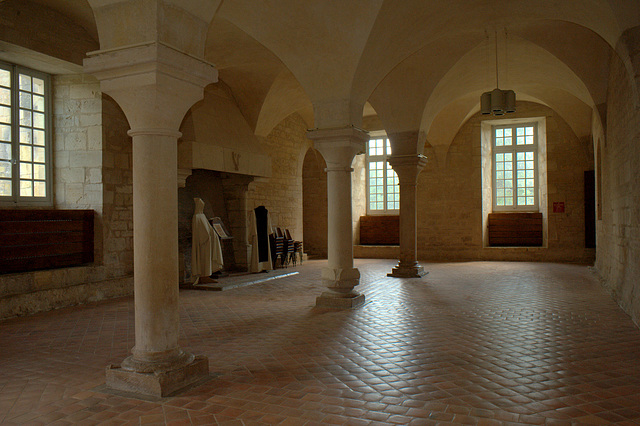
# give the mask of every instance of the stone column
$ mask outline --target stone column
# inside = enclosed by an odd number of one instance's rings
[[[330,129],[319,129],[308,132],[307,136],[314,141],[314,146],[324,156],[327,166],[328,222],[328,266],[322,270],[321,275],[322,280],[327,289],[316,301],[316,306],[347,308],[355,307],[364,303],[365,297],[353,289],[359,284],[360,273],[353,265],[352,210],[351,174],[353,170],[351,166],[355,155],[364,151],[368,136],[367,132],[351,127]]]
[[[398,265],[387,276],[406,278],[421,277],[427,274],[417,261],[417,213],[416,194],[417,177],[426,164],[427,160],[425,156],[418,154],[411,155],[398,155],[389,157],[388,161],[398,176],[400,189],[400,233],[399,237],[400,249],[400,257]]]
[[[181,349],[178,344],[179,330],[178,284],[177,141],[180,136],[179,126],[188,109],[203,96],[203,87],[217,79],[217,72],[211,65],[157,42],[94,53],[85,62],[85,71],[100,79],[102,91],[112,96],[122,108],[131,126],[129,133],[133,140],[133,166],[135,345],[130,356],[119,366],[108,366],[106,376],[107,386],[115,389],[153,396],[165,396],[208,377],[208,361],[206,357],[197,357]]]

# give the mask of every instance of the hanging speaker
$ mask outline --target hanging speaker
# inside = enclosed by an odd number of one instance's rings
[[[514,91],[512,90],[508,90],[504,92],[505,104],[505,112],[508,113],[512,113],[516,111],[516,96]]]
[[[491,93],[491,109],[495,116],[499,114],[496,113],[504,113],[504,94],[502,90],[495,88]]]
[[[485,115],[491,114],[491,92],[486,92],[481,95],[481,112],[484,116]]]

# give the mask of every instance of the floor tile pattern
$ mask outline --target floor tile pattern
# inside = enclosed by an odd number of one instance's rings
[[[0,322],[0,424],[143,424],[300,425],[465,424],[476,425],[523,424],[640,424],[640,331],[616,305],[587,267],[572,265],[496,262],[424,264],[430,275],[420,279],[386,278],[395,262],[383,260],[357,260],[362,277],[359,289],[366,294],[366,304],[359,309],[342,311],[314,308],[315,297],[323,291],[318,274],[325,261],[309,261],[292,269],[300,274],[223,292],[181,290],[181,345],[194,353],[207,355],[213,379],[178,396],[152,401],[102,393],[105,366],[124,360],[133,344],[133,299],[124,298],[69,308]]]

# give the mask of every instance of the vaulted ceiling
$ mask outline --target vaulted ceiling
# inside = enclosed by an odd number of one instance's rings
[[[361,124],[363,113],[377,113],[387,132],[417,131],[422,138],[414,149],[419,151],[425,140],[434,145],[448,145],[466,119],[479,110],[479,95],[496,87],[496,57],[500,87],[515,90],[519,99],[545,104],[562,116],[580,138],[591,133],[592,111],[600,111],[607,100],[607,83],[610,60],[622,61],[632,76],[634,71],[628,55],[620,41],[625,30],[640,25],[640,2],[635,0],[514,0],[507,2],[495,0],[352,0],[345,2],[318,0],[231,0],[215,1],[193,0],[29,0],[73,20],[104,48],[122,40],[123,44],[137,38],[113,37],[131,31],[137,16],[127,16],[122,22],[102,12],[123,3],[136,3],[138,12],[153,4],[164,17],[160,27],[151,29],[181,44],[189,31],[202,33],[188,42],[190,46],[205,41],[192,50],[217,66],[221,80],[229,87],[245,119],[256,134],[264,136],[283,119],[294,112],[300,113],[311,128]],[[203,30],[184,20],[175,19],[170,11],[177,8],[202,24]]]

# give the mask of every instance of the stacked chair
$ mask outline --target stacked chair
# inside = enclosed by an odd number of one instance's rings
[[[282,236],[278,236],[277,232],[269,235],[272,263],[273,269],[276,269],[278,265],[278,259],[280,259],[280,265],[282,265],[284,253],[284,239]]]
[[[297,241],[293,240],[290,233],[288,229],[285,229],[285,236],[290,245],[289,254],[289,259],[293,264],[293,266],[296,266],[297,257],[295,253],[299,253],[300,263],[302,264],[303,251],[302,250],[302,241]]]
[[[283,251],[282,260],[281,264],[283,268],[288,266],[292,250],[293,250],[293,241],[287,237],[286,233],[284,233],[279,227],[275,230],[277,231],[277,235],[283,239]]]
[[[281,228],[277,227],[273,233],[269,235],[271,247],[272,264],[274,269],[278,267],[287,267],[291,262],[295,267],[297,260],[297,253],[299,253],[300,261],[302,264],[302,242],[293,240],[289,230],[285,228],[284,233]]]

